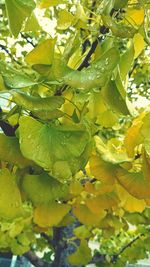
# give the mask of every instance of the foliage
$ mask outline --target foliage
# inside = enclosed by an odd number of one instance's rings
[[[51,262],[53,253],[55,266],[61,266],[57,254],[64,251],[67,246],[73,245],[73,249],[67,259],[70,266],[86,266],[90,261],[100,266],[122,267],[128,262],[133,263],[139,259],[146,258],[150,249],[149,225],[150,221],[150,139],[149,135],[150,121],[150,105],[144,108],[137,108],[134,101],[140,96],[144,96],[149,99],[150,68],[149,63],[150,53],[149,47],[150,43],[149,28],[150,2],[146,0],[103,0],[97,1],[83,0],[79,1],[67,0],[62,1],[56,0],[0,0],[0,97],[1,101],[0,122],[0,251],[11,251],[13,254],[31,256],[31,252],[46,251],[43,257],[43,265],[45,260]],[[49,25],[49,32],[44,27],[37,15],[42,13],[43,21],[47,20],[49,24],[54,26],[53,33]],[[72,235],[62,238],[61,233],[73,227]],[[93,251],[90,247],[91,240],[99,244],[99,249]],[[35,258],[30,260],[36,266]]]

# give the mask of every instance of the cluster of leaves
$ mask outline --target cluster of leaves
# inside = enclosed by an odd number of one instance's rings
[[[39,234],[46,234],[53,242],[53,230],[68,226],[76,219],[80,225],[74,229],[72,237],[66,241],[76,245],[76,239],[80,240],[79,245],[74,253],[68,256],[69,263],[78,266],[87,264],[96,258],[89,247],[89,241],[96,239],[100,244],[99,255],[103,258],[102,265],[123,266],[127,261],[135,262],[140,258],[145,258],[150,248],[149,236],[150,170],[150,139],[149,135],[150,121],[150,111],[149,106],[142,112],[135,108],[132,102],[132,85],[136,85],[137,90],[142,87],[149,69],[148,65],[149,25],[150,4],[147,0],[129,1],[110,0],[92,1],[42,0],[35,1],[9,0],[0,1],[0,22],[2,26],[0,48],[2,49],[0,65],[0,98],[7,103],[2,106],[0,116],[1,133],[0,138],[0,250],[5,251],[11,250],[13,254],[21,255],[30,250],[42,250],[48,245]],[[42,9],[45,17],[49,17],[56,25],[54,38],[50,37],[40,26],[35,14],[37,9]],[[31,48],[30,52],[25,51],[27,42]],[[136,226],[135,231],[131,233],[130,225]],[[18,46],[22,48],[20,57],[18,55]],[[56,249],[52,242],[50,249]],[[101,257],[97,261],[98,267],[101,261]],[[8,43],[13,40],[13,47]],[[145,88],[149,85],[147,78]]]

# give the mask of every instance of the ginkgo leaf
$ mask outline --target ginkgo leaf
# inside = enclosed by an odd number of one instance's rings
[[[137,31],[137,29],[130,25],[120,24],[115,22],[110,16],[107,16],[103,14],[101,15],[104,25],[110,29],[111,29],[111,30],[115,37],[116,36],[122,38],[133,38],[134,35]]]
[[[76,70],[74,70],[68,74],[64,77],[64,82],[70,86],[79,89],[90,89],[104,86],[108,81],[112,73],[113,69],[117,66],[119,58],[119,54],[116,48],[112,48],[105,53],[95,62],[88,68],[80,71]]]
[[[31,159],[37,163],[40,166],[49,171],[54,172],[58,179],[65,179],[61,175],[61,171],[63,175],[63,170],[64,166],[65,166],[65,173],[71,172],[69,174],[76,173],[83,165],[84,167],[87,162],[90,152],[88,148],[89,147],[90,137],[84,126],[80,125],[57,126],[45,124],[43,124],[30,117],[22,117],[20,120],[20,125],[19,129],[20,137],[20,147],[23,154],[25,156],[29,159]],[[64,161],[66,165],[63,166]],[[57,167],[55,172],[55,166]]]
[[[61,110],[57,109],[55,109],[51,111],[49,109],[48,111],[44,110],[34,111],[32,112],[34,117],[37,118],[35,117],[45,120],[51,120],[65,116],[64,115],[64,114]]]
[[[129,8],[126,13],[125,16],[125,17],[131,25],[138,26],[139,26],[143,23],[144,17],[144,9],[142,8],[137,9],[131,8]]]
[[[64,9],[62,10],[60,10],[58,16],[57,24],[57,28],[60,30],[65,30],[69,27],[73,25],[75,22],[75,17],[69,12]]]
[[[107,128],[112,127],[116,124],[117,124],[118,120],[118,118],[117,114],[112,111],[112,110],[109,109],[105,111],[100,115],[99,115],[96,121],[97,124],[99,124],[103,127]]]
[[[135,147],[141,143],[142,139],[141,135],[141,131],[140,131],[143,124],[143,120],[145,116],[145,114],[143,111],[137,118],[133,120],[132,124],[129,129],[128,129],[126,134],[125,137],[124,142],[127,152],[130,157],[133,157],[135,153],[134,148],[135,150]]]
[[[81,242],[79,246],[75,252],[75,253],[72,254],[67,257],[68,261],[71,265],[78,266],[82,266],[80,265],[86,266],[88,264],[92,257],[91,250],[88,246],[88,244],[86,240],[81,240]]]
[[[26,55],[25,60],[28,63],[32,65],[37,64],[51,65],[53,61],[54,53],[54,49],[56,41],[56,39],[49,39],[45,40],[41,43],[36,46],[33,50]]]
[[[33,163],[27,159],[22,156],[19,145],[19,141],[18,138],[14,137],[10,137],[5,135],[1,133],[0,134],[0,160],[8,162],[16,165],[20,167],[24,167],[32,165]]]
[[[129,41],[131,42],[128,42],[128,46],[126,50],[120,58],[119,66],[120,70],[120,73],[122,80],[125,80],[127,75],[129,72],[133,63],[134,59],[134,52],[135,54],[134,48],[133,41]]]
[[[101,138],[97,136],[95,136],[96,147],[97,151],[101,156],[102,159],[107,162],[114,164],[119,164],[125,162],[130,162],[131,160],[132,159],[128,158],[127,154],[124,148],[123,147],[117,147],[114,141],[113,139],[112,143],[114,142],[114,146],[110,146],[110,140],[109,142],[109,146],[103,142]],[[117,149],[119,148],[119,150]]]
[[[146,45],[146,41],[145,43],[143,36],[139,33],[135,34],[135,35],[133,39],[135,53],[134,57],[137,58],[141,53],[144,49]]]
[[[145,158],[142,168],[143,166],[142,171],[138,172],[130,172],[122,168],[118,168],[116,171],[116,176],[120,184],[133,196],[138,199],[143,199],[150,198],[150,179],[149,175],[150,167],[146,161],[146,159]]]
[[[66,0],[41,0],[40,3],[39,7],[42,8],[47,8],[52,6],[56,6],[60,4],[64,4],[68,1]]]
[[[50,227],[57,226],[63,218],[69,211],[70,210],[70,206],[67,204],[62,204],[54,202],[54,203],[47,204],[37,206],[34,211],[34,222],[41,227]]]
[[[29,17],[25,25],[24,32],[26,32],[30,31],[35,32],[41,30],[41,28],[38,22],[38,20],[35,15],[33,11],[30,17]]]
[[[110,192],[103,194],[97,196],[92,198],[86,199],[85,203],[91,212],[97,214],[102,213],[100,212],[104,209],[109,209],[113,207],[118,205],[119,201],[119,200],[116,193],[112,191],[113,192]]]
[[[31,86],[36,84],[38,83],[31,78],[25,74],[18,70],[16,70],[8,65],[8,62],[6,65],[4,62],[0,61],[0,72],[2,75],[4,82],[6,86],[6,87],[11,88],[23,88]]]
[[[32,111],[52,111],[60,107],[64,102],[64,98],[60,96],[51,96],[43,98],[30,95],[29,95],[22,91],[18,90],[11,90],[10,94],[11,93],[13,97],[13,100],[17,105],[21,106],[26,109]]]
[[[25,192],[27,196],[35,205],[39,204],[46,203],[53,201],[57,199],[61,199],[62,197],[64,198],[67,194],[67,185],[63,185],[53,178],[47,174],[45,173],[38,175],[26,175],[23,177],[22,184],[22,188],[24,192]]]
[[[21,0],[5,0],[6,8],[9,24],[10,30],[12,34],[16,37],[17,37],[22,27],[22,25],[25,19],[30,16],[30,15],[32,11],[35,7],[35,2],[32,0],[25,1]]]
[[[141,212],[145,209],[146,205],[146,204],[145,200],[141,199],[138,199],[134,197],[126,191],[123,187],[118,184],[116,186],[118,195],[120,199],[120,206],[123,207],[126,211],[133,212]]]
[[[95,217],[95,213],[90,210],[86,205],[80,204],[81,205],[77,205],[74,209],[73,212],[74,214],[81,223],[86,225],[93,226],[98,225],[98,224],[100,221],[101,220],[106,216],[106,212],[102,209],[101,210]]]
[[[76,227],[73,231],[73,232],[76,236],[77,238],[82,239],[89,238],[91,235],[92,234],[89,230],[87,226],[83,225]]]
[[[18,215],[21,211],[22,205],[21,196],[18,188],[16,184],[14,175],[11,174],[8,169],[1,169],[0,172],[0,186],[1,190],[0,195],[0,216],[4,218],[13,218]]]
[[[97,179],[101,181],[105,184],[114,184],[115,180],[115,171],[114,173],[115,167],[111,164],[110,163],[103,161],[98,155],[94,155],[90,158],[90,162],[89,160],[91,174]]]
[[[129,112],[125,101],[120,94],[118,90],[114,81],[110,81],[106,86],[102,88],[102,95],[106,103],[110,106],[111,110],[117,113],[119,113],[127,115]],[[116,104],[117,102],[117,106]]]

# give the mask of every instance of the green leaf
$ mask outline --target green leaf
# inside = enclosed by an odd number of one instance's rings
[[[23,88],[31,86],[36,84],[38,83],[31,78],[25,74],[22,73],[22,71],[16,70],[8,65],[1,61],[0,62],[0,73],[1,73],[4,80],[5,85],[9,88]]]
[[[54,53],[54,49],[56,41],[56,39],[48,39],[46,40],[45,40],[39,44],[30,52],[26,55],[25,60],[27,63],[32,65],[37,64],[51,65],[53,61]]]
[[[26,18],[29,17],[32,11],[35,7],[35,2],[32,0],[25,0],[27,1],[19,0],[5,0],[6,7],[9,24],[10,30],[12,34],[16,37],[17,37],[22,27],[22,25]]]
[[[91,64],[91,66],[86,69],[84,69],[81,71],[75,70],[71,72],[64,77],[64,82],[70,86],[71,86],[78,89],[90,89],[104,86],[109,80],[111,76],[112,72],[117,65],[118,63],[119,58],[119,54],[116,48],[112,48],[105,53],[95,62]]]
[[[3,169],[1,170],[0,171],[0,186],[1,190],[0,197],[0,216],[4,218],[13,218],[18,215],[21,211],[21,205],[22,205],[20,193],[15,181],[15,177],[7,170],[9,169]]]
[[[84,266],[88,264],[92,257],[91,253],[91,249],[88,246],[88,244],[86,240],[81,240],[80,246],[77,248],[76,252],[68,256],[68,262],[73,265],[78,266],[84,265]]]
[[[13,100],[17,105],[21,106],[25,109],[32,111],[52,111],[60,107],[64,102],[64,98],[60,96],[52,96],[43,98],[39,97],[36,97],[31,95],[27,95],[25,92],[17,90],[11,90],[11,94],[13,95]]]
[[[135,33],[137,33],[137,29],[130,25],[121,24],[117,23],[109,16],[101,15],[104,25],[110,29],[111,29],[111,30],[114,35],[114,36],[122,38],[133,38]]]
[[[75,17],[69,12],[64,9],[62,11],[61,9],[58,15],[57,25],[57,29],[61,30],[65,30],[71,26],[75,23]]]
[[[20,120],[19,135],[20,133],[20,144],[21,150],[24,156],[34,161],[40,166],[49,171],[54,172],[58,179],[65,179],[64,175],[68,174],[75,173],[86,164],[89,156],[89,147],[90,137],[84,126],[80,125],[57,126],[45,124],[43,124],[30,117],[22,117]]]
[[[131,160],[127,155],[126,151],[120,147],[120,143],[119,140],[115,139],[110,140],[108,143],[109,144],[105,144],[101,138],[97,136],[95,136],[96,148],[97,151],[101,156],[104,161],[109,162],[113,164],[119,164],[125,162],[130,162]],[[121,151],[118,151],[118,147],[119,149]]]
[[[23,191],[25,192],[27,196],[35,205],[40,204],[48,203],[49,202],[57,200],[55,199],[60,199],[65,197],[66,196],[68,192],[67,190],[67,186],[62,184],[47,174],[45,173],[38,175],[28,175],[28,174],[23,177],[22,186]]]
[[[11,163],[20,167],[25,167],[30,165],[33,164],[32,162],[22,156],[19,145],[19,140],[15,137],[10,137],[5,135],[1,133],[0,134],[0,160],[5,161]]]
[[[24,32],[32,31],[33,32],[40,31],[41,29],[41,28],[35,15],[33,11],[30,17],[29,17],[25,25]]]
[[[111,81],[106,86],[102,88],[102,95],[105,101],[110,107],[112,110],[113,111],[122,114],[126,115],[130,113],[129,112],[125,101],[122,97],[117,89],[115,82]],[[117,102],[117,106],[116,104]]]

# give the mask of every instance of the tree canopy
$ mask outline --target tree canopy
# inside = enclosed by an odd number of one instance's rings
[[[5,252],[9,251],[16,255],[25,255],[36,267],[45,266],[57,267],[78,266],[85,266],[90,263],[94,263],[98,266],[124,267],[126,263],[133,263],[148,256],[150,249],[150,126],[150,63],[150,0],[62,0],[0,0],[0,125],[1,129],[0,134],[0,251]],[[43,258],[38,258],[36,252],[42,252]],[[91,245],[92,241],[98,245],[94,250]],[[139,98],[142,102],[140,106],[136,102]]]

